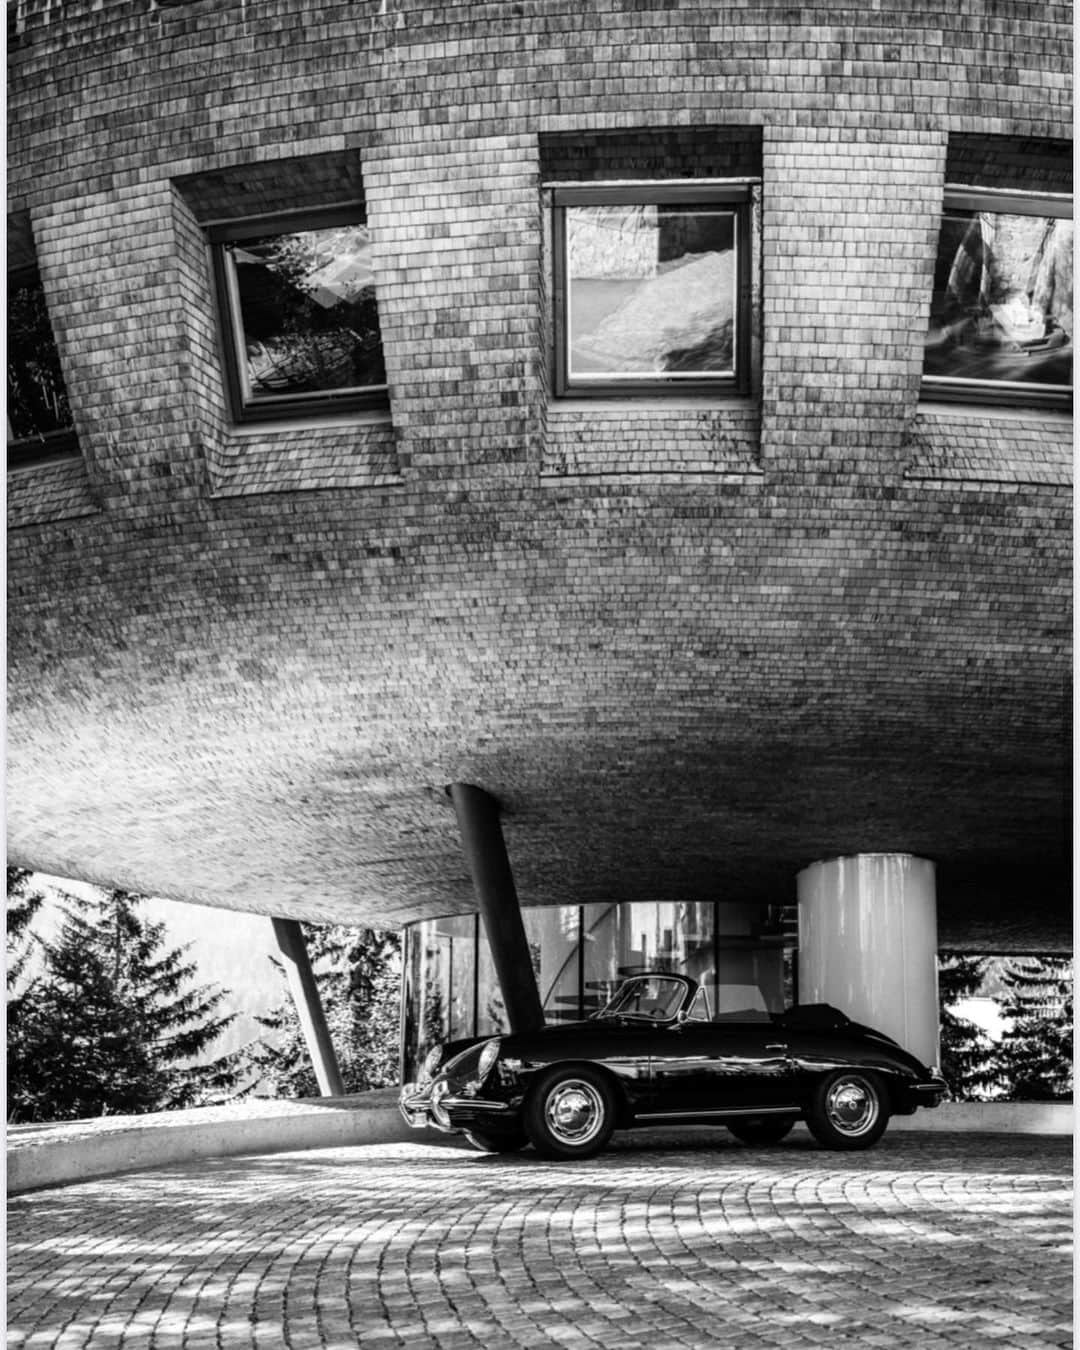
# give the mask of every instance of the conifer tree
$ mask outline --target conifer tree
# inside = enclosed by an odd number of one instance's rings
[[[53,940],[40,940],[44,966],[19,1003],[14,1040],[9,1022],[8,1119],[46,1120],[173,1109],[241,1093],[249,1057],[246,1048],[199,1066],[188,1059],[205,1052],[236,1015],[217,1012],[227,993],[214,986],[195,984],[196,964],[186,959],[187,947],[168,948],[164,924],[150,921],[138,911],[142,898],[117,889],[87,901],[66,895],[61,929]],[[9,923],[21,924],[26,901],[18,879],[13,893],[9,874]]]
[[[8,1015],[10,1019],[12,998],[25,969],[31,952],[31,926],[44,901],[44,894],[31,885],[31,872],[8,865],[7,870],[6,981],[8,996]]]
[[[939,981],[941,1068],[953,1096],[957,1100],[984,1100],[997,1077],[993,1061],[994,1043],[981,1028],[953,1011],[954,1005],[976,993],[983,982],[987,961],[985,957],[943,953],[939,962]]]
[[[1006,996],[1001,1010],[1010,1025],[998,1045],[995,1062],[998,1080],[1011,1100],[1043,1101],[1068,1099],[1072,1092],[1073,1023],[1072,962],[1066,958],[1030,957],[1008,959],[1001,974]]]
[[[132,1114],[154,1110],[161,1094],[162,1079],[140,1039],[129,1010],[117,996],[99,954],[62,934],[55,944],[46,948],[46,971],[34,985],[23,1011],[23,1055],[20,1065],[8,1064],[8,1115],[12,1122],[75,1119],[107,1114]]]
[[[398,1083],[400,992],[400,939],[396,934],[365,928],[303,924],[302,928],[346,1092],[353,1093]],[[253,1052],[254,1063],[273,1095],[291,1097],[318,1096],[318,1086],[292,999],[286,994],[276,1008],[257,1019],[271,1034]]]
[[[7,866],[6,988],[6,1022],[7,1040],[6,1067],[10,1112],[11,1084],[22,1082],[27,1075],[29,1058],[27,1037],[26,1014],[33,1002],[36,980],[24,978],[34,947],[31,926],[44,901],[43,893],[33,888],[28,870]]]

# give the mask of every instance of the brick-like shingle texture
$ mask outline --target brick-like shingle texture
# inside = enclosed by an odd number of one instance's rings
[[[53,871],[227,906],[320,918],[402,920],[472,905],[445,783],[477,781],[499,797],[524,902],[651,898],[791,899],[797,869],[824,855],[896,848],[936,858],[949,942],[998,931],[1017,946],[1067,942],[1063,785],[1067,754],[1071,422],[1064,414],[920,405],[918,384],[944,182],[1060,188],[1070,129],[1069,7],[982,0],[951,8],[621,0],[574,6],[543,0],[425,7],[411,0],[150,6],[128,0],[23,0],[10,59],[10,209],[29,221],[68,384],[83,461],[23,470],[9,479],[9,840],[15,860]],[[760,173],[756,290],[760,351],[753,397],[729,401],[559,403],[549,393],[550,291],[545,181]],[[362,192],[376,250],[390,412],[335,424],[236,429],[227,423],[203,222],[222,214],[317,204]]]

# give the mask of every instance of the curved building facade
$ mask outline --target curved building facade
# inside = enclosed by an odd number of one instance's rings
[[[579,1012],[617,970],[653,957],[697,963],[718,992],[727,938],[724,915],[765,936],[761,998],[773,998],[784,944],[761,918],[796,905],[797,876],[820,859],[909,854],[935,864],[938,943],[970,950],[1069,950],[1068,825],[1072,429],[1071,12],[1067,5],[975,0],[955,10],[682,0],[469,4],[86,0],[23,0],[9,12],[9,272],[17,302],[8,501],[9,840],[13,861],[49,872],[182,899],[313,921],[409,925],[418,1027],[438,987],[448,1030],[488,1016],[481,947],[473,940],[471,1005],[445,985],[478,908],[446,784],[478,784],[498,802],[516,885],[552,1009]],[[596,924],[606,933],[602,968],[589,966]]]

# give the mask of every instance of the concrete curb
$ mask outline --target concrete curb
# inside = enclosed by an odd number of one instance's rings
[[[430,1132],[409,1130],[396,1109],[396,1087],[347,1097],[294,1100],[259,1100],[178,1112],[10,1127],[7,1134],[7,1192],[14,1194],[125,1172],[199,1159],[404,1141],[440,1142],[443,1138]],[[991,1103],[950,1103],[906,1117],[895,1117],[888,1129],[903,1131],[1070,1135],[1073,1131],[1073,1106],[1067,1103]]]
[[[401,1141],[416,1136],[402,1120],[396,1108],[397,1088],[344,1097],[295,1100],[265,1100],[176,1112],[10,1127],[7,1133],[7,1192],[12,1194],[114,1174],[206,1158]]]
[[[1072,1135],[1074,1127],[1074,1108],[1071,1102],[946,1102],[937,1108],[917,1110],[914,1115],[895,1117],[889,1123],[889,1130],[936,1132],[968,1132],[1014,1134]]]

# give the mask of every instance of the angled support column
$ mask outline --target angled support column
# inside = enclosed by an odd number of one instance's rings
[[[497,802],[484,790],[468,784],[453,783],[447,789],[454,806],[468,864],[494,963],[496,974],[512,1031],[517,1032],[535,1029],[544,1026],[544,1018],[518,899],[502,833]]]
[[[321,1096],[344,1096],[345,1090],[300,923],[295,920],[274,917],[271,922],[318,1085]]]

